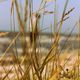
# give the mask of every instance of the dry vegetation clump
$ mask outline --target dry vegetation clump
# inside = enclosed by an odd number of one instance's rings
[[[18,3],[21,1],[15,0],[11,0],[11,23],[13,20],[14,26],[14,33],[15,31],[15,21],[14,12],[16,12],[17,16],[18,24],[19,28],[19,32],[17,34],[13,39],[3,54],[0,58],[0,80],[34,80],[80,80],[80,60],[79,55],[80,51],[79,50],[74,53],[76,53],[78,52],[78,56],[77,53],[76,55],[74,54],[68,53],[68,49],[67,48],[64,52],[63,50],[66,45],[63,46],[62,49],[59,49],[59,42],[61,38],[60,31],[61,33],[63,23],[69,18],[69,14],[75,9],[73,8],[68,11],[66,11],[69,0],[66,0],[65,4],[61,18],[59,22],[57,22],[56,2],[56,0],[54,2],[55,7],[54,11],[48,12],[49,11],[45,11],[46,4],[48,1],[49,0],[45,0],[45,5],[43,0],[42,0],[39,9],[34,13],[33,12],[33,0],[25,0],[24,14],[22,14],[21,13],[21,8],[20,10],[21,5]],[[49,14],[53,14],[55,16],[54,19],[54,33],[52,37],[54,37],[54,42],[52,42],[50,50],[43,56],[43,54],[39,52],[41,51],[36,51],[37,45],[37,40],[40,40],[40,35],[39,37],[40,30],[38,30],[40,25],[39,20],[40,22],[40,17],[42,17],[40,12],[43,8],[44,9],[43,13],[46,14],[46,12],[49,16]],[[21,46],[23,51],[21,56],[17,51],[17,49],[16,44],[17,44],[16,40],[17,40],[19,36],[21,36],[20,41]],[[10,56],[6,57],[6,54],[13,45],[15,46],[15,52]],[[30,30],[28,30],[30,38],[29,42],[26,41],[26,28],[27,30],[29,26],[31,28],[31,32]],[[75,25],[66,40],[67,41],[71,35],[75,27]],[[73,53],[75,51],[71,52]],[[14,9],[15,7],[15,11]],[[32,14],[36,14],[34,15]],[[23,15],[23,17],[21,16]],[[79,23],[80,25],[80,22]]]

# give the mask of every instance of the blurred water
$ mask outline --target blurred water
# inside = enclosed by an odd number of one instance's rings
[[[41,35],[40,39],[37,41],[37,51],[40,50],[42,51],[40,52],[47,53],[48,52],[51,46],[54,41],[54,38],[52,38],[46,35]],[[76,41],[76,38],[72,38],[67,41],[65,40],[68,39],[64,36],[60,39],[59,44],[59,49],[62,49],[63,47],[63,50],[67,49],[69,46],[69,50],[80,49],[79,47],[79,43],[77,39]],[[3,54],[7,48],[14,37],[12,37],[11,35],[9,36],[4,37],[6,36],[2,37],[0,37],[0,54]],[[18,43],[16,45],[18,53],[21,53],[22,51],[21,44],[20,43],[20,39],[21,41],[20,37],[19,37],[16,42]],[[15,50],[15,46],[13,45],[9,50],[7,53],[10,54],[14,52]],[[27,36],[26,39],[26,41],[29,41],[29,36]]]

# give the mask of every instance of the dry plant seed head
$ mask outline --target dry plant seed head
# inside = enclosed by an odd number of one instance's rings
[[[65,17],[66,16],[72,12],[75,8],[71,8],[68,12],[65,13]]]
[[[33,13],[31,18],[32,20],[32,28],[34,29],[36,27],[37,19],[36,15],[37,14]]]
[[[66,70],[68,73],[68,68]]]
[[[32,13],[31,20],[32,22],[30,24],[30,39],[32,44],[33,38],[33,34],[34,36],[34,40],[35,42],[38,35],[38,27],[40,26],[38,26],[41,15],[37,13]]]
[[[11,15],[12,13],[14,8],[14,4],[15,0],[11,0]]]
[[[36,13],[33,13],[31,19],[32,19],[32,23],[33,27],[36,27],[36,24],[39,22],[37,22],[40,18],[41,17],[40,14]]]

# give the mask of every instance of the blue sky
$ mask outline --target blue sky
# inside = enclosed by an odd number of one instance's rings
[[[64,32],[68,30],[68,33],[70,31],[76,22],[76,20],[77,22],[80,16],[80,0],[69,0],[69,3],[67,9],[68,10],[74,7],[75,7],[75,9],[69,16],[71,17],[65,22],[64,22],[62,30]],[[11,1],[9,0],[5,0],[5,1],[0,3],[0,31],[6,31],[7,29],[7,31],[11,29],[10,26],[10,11]],[[52,15],[46,15],[44,18],[44,22],[42,26],[42,28],[45,28],[51,25],[51,23],[55,22],[54,21],[53,17],[54,19],[54,16]],[[64,4],[66,0],[57,0],[58,14],[58,21],[60,19],[62,11],[63,11],[64,5]],[[34,10],[35,12],[38,8],[40,4],[41,0],[34,0]],[[54,10],[54,2],[50,2],[46,4],[49,6],[45,9],[48,10]],[[49,29],[44,30],[48,32],[51,31],[50,27]],[[23,2],[24,0],[21,1]],[[16,16],[15,19],[16,21]],[[17,20],[16,23],[17,25]],[[16,29],[18,29],[17,27]]]

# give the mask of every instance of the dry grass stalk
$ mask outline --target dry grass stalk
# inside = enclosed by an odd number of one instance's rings
[[[6,53],[11,47],[19,36],[21,34],[22,38],[21,41],[23,42],[21,42],[23,50],[23,55],[24,55],[22,60],[19,64],[19,58],[17,57],[13,54],[13,57],[16,62],[17,60],[17,68],[16,68],[16,64],[13,63],[11,70],[9,70],[3,78],[2,80],[6,80],[4,79],[7,78],[9,80],[11,79],[7,76],[11,73],[9,72],[13,69],[12,68],[16,69],[14,71],[16,73],[17,77],[18,78],[14,80],[45,80],[43,79],[48,80],[57,80],[61,78],[60,75],[61,71],[63,71],[64,73],[62,76],[63,77],[69,78],[73,78],[74,73],[75,71],[75,66],[74,66],[75,64],[73,66],[74,68],[73,69],[69,72],[71,73],[70,75],[65,72],[64,70],[65,65],[68,61],[68,59],[62,67],[59,62],[60,54],[58,53],[62,53],[62,50],[59,50],[58,47],[59,45],[58,44],[61,37],[60,33],[62,28],[63,22],[67,20],[70,17],[65,17],[68,16],[74,9],[75,8],[70,9],[67,13],[66,11],[68,3],[69,0],[66,0],[66,1],[62,15],[61,19],[58,24],[57,20],[57,15],[55,14],[54,21],[54,27],[56,28],[54,38],[54,42],[52,44],[51,48],[43,60],[42,59],[39,55],[40,55],[37,51],[36,53],[37,42],[36,44],[37,35],[36,36],[35,38],[35,34],[36,34],[38,33],[36,29],[34,31],[34,27],[37,28],[39,27],[39,21],[38,23],[39,18],[39,14],[38,12],[39,10],[40,11],[42,6],[41,5],[43,4],[43,0],[42,0],[38,11],[36,11],[37,13],[35,16],[36,16],[36,21],[34,25],[33,22],[33,18],[32,20],[33,13],[33,9],[32,11],[33,5],[33,1],[31,0],[25,0],[25,4],[24,17],[24,21],[22,21],[20,14],[19,5],[17,0],[13,0],[12,2],[11,9],[11,15],[13,12],[14,4],[15,6],[16,11],[19,24],[19,28],[20,32],[17,34],[8,47],[2,56],[0,60],[0,63],[4,57]],[[31,33],[32,39],[31,46],[33,50],[32,51],[32,52],[28,54],[27,44],[26,39],[26,34],[25,36],[26,30],[24,29],[27,29],[26,25],[28,17],[28,4],[30,8],[30,10],[29,14],[30,13],[29,17],[31,21],[32,35]],[[53,12],[44,11],[44,13],[47,13],[52,14]],[[68,35],[68,39],[71,34],[74,28],[73,28],[69,36]],[[24,69],[21,68],[22,65],[24,65]],[[55,11],[56,12],[56,4],[55,6]],[[17,69],[18,67],[19,71]],[[66,41],[68,40],[67,38]],[[70,56],[69,59],[71,58]],[[79,64],[78,61],[77,63]],[[51,69],[48,68],[50,67]],[[19,75],[20,72],[20,77]],[[63,47],[65,47],[64,45]],[[49,72],[50,70],[50,74]],[[73,71],[73,75],[72,73]],[[43,7],[44,9],[44,6]],[[73,70],[74,69],[74,72]],[[79,76],[79,73],[78,74]]]

